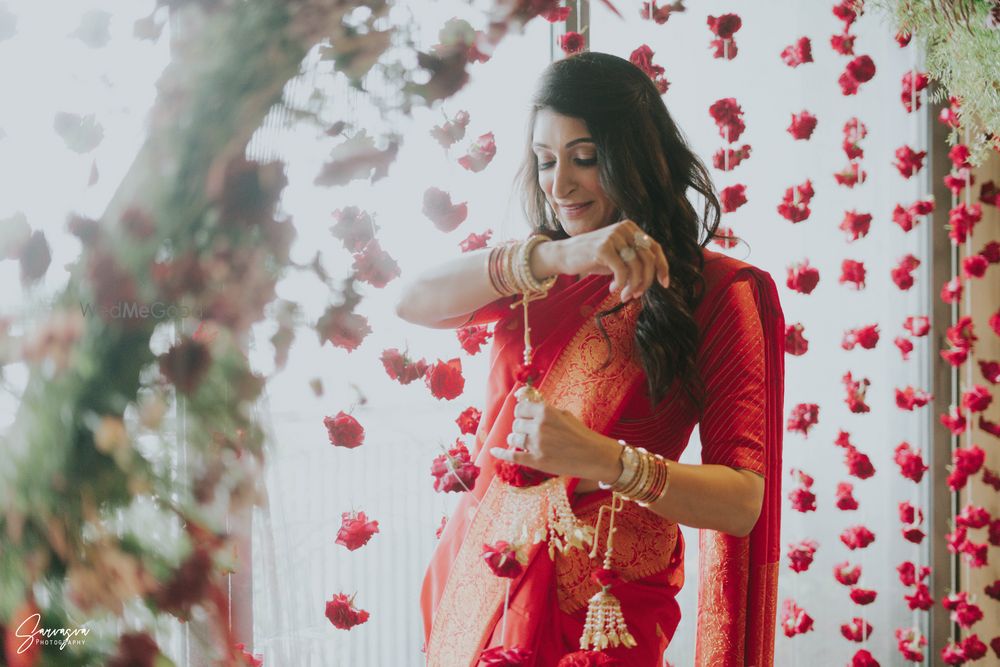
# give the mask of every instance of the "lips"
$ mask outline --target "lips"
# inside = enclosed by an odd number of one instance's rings
[[[560,205],[560,210],[567,216],[574,217],[582,213],[590,207],[594,202],[587,202],[587,203],[571,205],[570,206],[564,205]]]

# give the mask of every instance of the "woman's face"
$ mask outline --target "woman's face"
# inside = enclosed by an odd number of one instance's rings
[[[556,212],[564,230],[572,236],[591,231],[615,222],[618,212],[599,182],[596,145],[591,138],[586,123],[581,119],[562,115],[544,107],[537,114],[534,126],[532,148],[537,160],[539,184],[548,202]]]

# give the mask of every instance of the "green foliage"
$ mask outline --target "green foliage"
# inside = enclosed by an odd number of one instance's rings
[[[974,164],[981,162],[992,142],[1000,141],[1000,28],[989,27],[990,11],[995,3],[987,0],[876,0],[872,3],[893,16],[900,31],[912,33],[915,43],[920,43],[926,54],[926,69],[929,76],[941,86],[934,94],[934,99],[941,100],[953,95],[961,101],[960,117],[963,128],[968,129],[968,141]],[[951,137],[952,143],[966,142],[965,136],[957,136],[957,130]]]

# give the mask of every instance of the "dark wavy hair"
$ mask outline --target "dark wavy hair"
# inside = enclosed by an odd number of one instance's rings
[[[643,295],[643,308],[636,323],[635,340],[646,375],[652,407],[659,403],[676,380],[700,413],[704,404],[704,385],[695,365],[700,335],[693,314],[705,291],[702,248],[714,238],[730,238],[716,233],[720,220],[720,205],[707,169],[689,147],[649,76],[628,61],[606,53],[584,52],[552,63],[542,74],[529,113],[527,151],[516,181],[522,193],[525,214],[535,230],[556,239],[569,237],[549,207],[538,181],[537,160],[530,147],[537,113],[543,108],[584,121],[596,145],[600,184],[615,206],[660,244],[669,263],[670,287],[665,289],[656,281]],[[598,326],[611,347],[601,320],[624,307],[623,303],[596,315]],[[704,205],[701,217],[687,197],[690,189],[703,197]],[[698,241],[704,228],[704,240]]]

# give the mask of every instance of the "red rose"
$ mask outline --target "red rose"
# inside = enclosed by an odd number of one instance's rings
[[[1000,491],[1000,476],[991,469],[984,467],[983,470],[983,477],[982,477],[984,484],[991,486],[996,491]],[[980,416],[980,423],[984,420]]]
[[[960,103],[957,97],[951,96],[949,99],[949,106],[942,109],[938,118],[939,122],[951,128],[957,128],[960,124]]]
[[[335,446],[354,448],[364,443],[364,429],[354,417],[341,411],[334,417],[324,417],[323,423],[327,430],[330,443]]]
[[[848,241],[855,241],[868,235],[872,219],[872,214],[860,213],[853,211],[846,211],[844,218],[840,224],[839,228],[847,233],[848,237]]]
[[[786,325],[785,332],[785,351],[794,356],[800,356],[806,353],[808,349],[808,342],[803,335],[805,327],[800,323]]]
[[[560,36],[559,41],[559,46],[566,55],[571,55],[583,51],[585,47],[585,40],[582,34],[575,32],[567,32]]]
[[[862,525],[857,525],[843,530],[840,536],[841,541],[851,550],[867,548],[875,539],[875,536],[869,529]]]
[[[867,172],[861,169],[860,163],[856,162],[851,162],[841,171],[834,174],[834,177],[838,184],[851,188],[860,183],[864,183],[867,178]]]
[[[853,655],[850,667],[880,667],[879,663],[867,649],[860,649]]]
[[[910,316],[905,319],[903,327],[912,335],[916,337],[926,336],[930,329],[930,322],[928,317],[924,316]]]
[[[1000,206],[1000,190],[994,182],[991,180],[981,184],[980,192],[980,201],[983,203],[995,206]]]
[[[337,222],[330,229],[333,236],[341,240],[345,248],[352,253],[359,252],[371,241],[375,238],[374,234],[379,228],[372,220],[370,214],[354,206],[351,206],[335,210],[332,215]]]
[[[263,656],[261,655],[255,655],[246,650],[246,647],[244,643],[237,643],[234,647],[239,653],[239,657],[247,667],[264,667]]]
[[[818,423],[818,418],[819,408],[818,404],[809,404],[801,403],[794,406],[788,419],[786,426],[787,430],[791,432],[800,432],[806,437],[810,428]]]
[[[803,540],[802,542],[789,544],[787,554],[789,561],[790,569],[795,572],[802,572],[807,570],[813,561],[814,555],[818,545],[814,540]]]
[[[377,240],[373,240],[365,246],[363,251],[354,255],[353,269],[357,279],[368,283],[377,288],[384,288],[388,282],[400,275],[400,269],[396,261],[385,251],[381,248]]]
[[[981,469],[985,459],[985,452],[980,447],[973,445],[972,447],[966,448],[960,448],[953,451],[953,464],[957,470],[966,475],[972,475],[977,473]]]
[[[807,259],[802,262],[788,267],[786,282],[787,287],[797,292],[804,294],[809,294],[814,290],[820,279],[819,271],[815,268],[809,265],[809,260]]]
[[[895,389],[895,397],[897,406],[903,410],[912,411],[916,408],[924,406],[934,397],[923,390],[914,389],[911,385],[903,389]]]
[[[845,462],[847,465],[849,474],[863,480],[871,477],[876,473],[869,456],[852,447],[845,452]]]
[[[969,160],[971,152],[968,146],[963,144],[956,144],[948,151],[948,156],[955,169],[970,168]],[[904,77],[904,82],[910,73],[908,72]],[[924,75],[925,78],[924,83],[926,88],[926,75]]]
[[[862,571],[861,565],[850,565],[845,561],[834,566],[834,576],[839,583],[846,586],[854,586],[860,578]]]
[[[404,353],[395,348],[390,348],[383,351],[381,358],[384,368],[391,379],[398,381],[401,385],[406,385],[421,377],[426,373],[428,365],[425,359],[413,361]]]
[[[874,349],[879,341],[880,335],[878,329],[878,324],[845,330],[841,344],[842,349],[851,350],[858,345],[865,349]]]
[[[969,207],[964,204],[960,204],[948,212],[948,223],[946,226],[948,230],[948,237],[957,245],[965,243],[965,241],[983,218],[983,207],[977,203]]]
[[[870,637],[873,629],[871,625],[862,618],[856,616],[850,623],[841,625],[841,632],[844,637],[850,641],[858,642],[862,642]],[[855,591],[860,589],[854,589],[851,593],[853,597]]]
[[[987,596],[996,600],[1000,601],[1000,579],[996,579],[993,583],[986,586],[984,590]]]
[[[836,495],[836,504],[837,508],[843,511],[850,511],[857,510],[859,506],[858,502],[853,496],[853,485],[846,482],[842,482],[837,484]]]
[[[993,384],[1000,382],[1000,362],[995,361],[979,360],[978,363],[982,376],[988,381]]]
[[[927,73],[919,72],[915,74],[912,70],[903,74],[901,81],[901,89],[900,98],[903,106],[909,114],[921,107],[921,100],[919,96],[919,92],[925,89],[929,83],[929,79]]]
[[[966,657],[960,644],[956,644],[951,639],[949,642],[941,651],[942,662],[947,665],[963,665],[966,661]]]
[[[709,41],[709,46],[712,50],[713,59],[722,59],[733,60],[738,54],[738,47],[735,41],[731,39],[725,40],[720,38]]]
[[[319,334],[321,342],[329,342],[350,352],[357,348],[368,334],[372,331],[365,317],[352,312],[352,309],[346,305],[329,307],[317,323],[316,328]]]
[[[200,341],[185,337],[178,343],[174,345],[164,354],[159,356],[159,367],[160,373],[176,386],[179,391],[188,395],[193,395],[211,365],[211,355],[207,346]]]
[[[464,222],[468,213],[467,201],[453,205],[450,194],[432,186],[426,190],[423,197],[422,213],[442,232],[451,232]]]
[[[856,381],[853,378],[851,372],[847,372],[842,378],[843,383],[847,394],[845,401],[852,413],[866,413],[870,411],[870,407],[864,402],[866,391],[871,382],[866,378]]]
[[[514,647],[507,649],[501,646],[497,646],[483,651],[480,655],[478,664],[483,667],[516,667],[529,664],[533,652],[529,649],[525,649],[518,647]]]
[[[846,72],[850,74],[858,83],[864,83],[871,80],[874,76],[876,71],[875,64],[869,56],[865,55],[861,55],[850,61],[846,66]]]
[[[898,31],[895,36],[895,40],[896,40],[900,48],[906,47],[910,42],[912,38],[912,34],[908,32]],[[921,657],[920,659],[914,661],[922,662],[923,658]]]
[[[984,507],[967,504],[955,519],[955,525],[972,529],[976,529],[984,527],[990,523],[991,519],[989,512]]]
[[[894,461],[899,466],[901,475],[906,478],[917,483],[921,481],[924,473],[929,469],[924,462],[920,453],[912,450],[908,442],[903,442],[894,449]]]
[[[816,511],[816,497],[814,493],[807,488],[797,487],[789,491],[789,499],[793,510],[803,513],[811,511]]]
[[[918,583],[913,593],[904,596],[910,610],[918,610],[928,611],[933,605],[934,601],[929,592],[929,589],[926,584]]]
[[[464,444],[460,440],[456,440],[456,446],[432,460],[431,473],[434,478],[434,489],[438,492],[459,492],[472,490],[480,472],[480,468],[472,463],[469,452]]]
[[[854,55],[854,43],[856,36],[847,33],[831,35],[830,43],[833,50],[842,55]]]
[[[540,14],[545,20],[551,23],[556,23],[564,21],[568,18],[571,8],[569,7],[555,7],[555,8],[545,11]]]
[[[597,651],[585,651],[581,650],[563,656],[558,663],[556,667],[623,667],[623,663],[617,659],[605,653]]]
[[[459,328],[455,331],[460,344],[467,354],[474,355],[480,351],[482,345],[486,343],[493,334],[486,325],[473,325]]]
[[[778,213],[783,217],[793,223],[800,222],[809,218],[811,212],[809,206],[811,199],[814,195],[814,191],[810,180],[807,180],[801,184],[786,189],[781,202],[777,208]]]
[[[976,254],[964,257],[962,261],[962,270],[966,278],[981,278],[985,273],[989,265],[989,261],[981,255]]]
[[[990,241],[983,246],[984,247],[980,250],[979,255],[985,258],[989,264],[993,264],[1000,263],[1000,242],[996,241]]]
[[[926,151],[915,152],[909,146],[905,145],[895,151],[896,160],[894,164],[901,175],[905,178],[910,178],[921,169],[923,165],[923,161],[926,156]]]
[[[493,133],[489,132],[480,136],[469,148],[466,155],[460,158],[459,162],[462,167],[473,172],[479,172],[486,168],[495,156],[496,150],[495,138]]]
[[[738,208],[747,203],[746,190],[746,186],[742,184],[733,185],[725,187],[720,193],[720,201],[723,213],[730,213],[736,211]]]
[[[462,252],[469,252],[486,247],[492,235],[492,229],[487,229],[484,233],[480,234],[472,233],[459,244]]]
[[[734,98],[720,98],[709,107],[709,113],[719,128],[720,136],[729,143],[737,141],[745,129],[742,109]]]
[[[905,561],[897,567],[897,571],[901,584],[907,587],[913,586],[923,581],[929,576],[931,571],[929,567],[923,565],[918,571],[913,562]]]
[[[793,113],[790,124],[786,130],[796,140],[809,140],[817,124],[817,118],[805,110],[797,114]]]
[[[980,640],[976,634],[972,634],[962,639],[961,644],[962,652],[965,659],[971,662],[978,660],[985,656],[988,648],[986,644]]]
[[[353,512],[342,512],[342,524],[337,534],[336,543],[342,545],[351,552],[367,544],[373,535],[378,532],[378,521],[369,521],[364,512]]]
[[[970,187],[974,184],[976,180],[970,169],[964,168],[955,170],[943,177],[942,180],[945,185],[957,198],[966,187]]]
[[[456,420],[461,433],[465,435],[475,434],[478,428],[482,415],[481,411],[474,407],[468,407],[462,412]]]
[[[724,248],[729,249],[735,247],[737,244],[737,238],[732,228],[725,226],[721,226],[717,228],[716,235],[713,239],[712,242]]]
[[[726,148],[720,149],[713,154],[713,167],[722,171],[731,171],[744,160],[750,158],[751,149],[751,145],[745,144],[741,148],[737,149]]]
[[[967,425],[965,417],[952,406],[949,413],[940,415],[940,422],[955,435],[961,435],[965,430]]]
[[[465,134],[466,128],[470,121],[470,117],[468,111],[459,111],[453,119],[449,119],[441,126],[434,126],[430,132],[431,134],[443,148],[447,149],[456,142],[464,138]]]
[[[452,400],[462,394],[465,382],[462,372],[461,360],[457,357],[446,362],[439,359],[434,365],[430,366],[424,376],[425,382],[434,397],[438,399]]]
[[[922,648],[926,646],[927,642],[926,638],[921,634],[917,628],[900,628],[895,631],[895,635],[897,640],[897,647],[904,659],[911,662],[923,662],[925,657]]]
[[[483,544],[482,556],[487,565],[494,574],[499,577],[513,579],[518,577],[522,574],[527,563],[527,557],[517,545],[501,540],[492,545]]]
[[[792,637],[812,630],[814,622],[811,616],[810,616],[791,599],[786,599],[782,606],[781,624],[784,634],[788,637]]]
[[[895,337],[894,343],[900,351],[903,359],[905,361],[909,359],[909,355],[914,348],[913,343],[908,339],[901,337]]]
[[[987,409],[992,402],[992,396],[986,387],[977,384],[970,390],[962,393],[962,403],[963,407],[971,412],[981,412]]]
[[[833,14],[839,19],[844,22],[844,31],[846,32],[859,14],[863,13],[863,9],[859,9],[854,0],[839,0],[841,1],[833,6]]]
[[[648,45],[643,44],[630,54],[629,61],[649,76],[660,94],[664,94],[669,89],[669,83],[663,76],[665,70],[662,66],[654,64],[652,60],[654,53]]]
[[[348,630],[355,626],[366,622],[370,616],[368,611],[356,609],[353,605],[354,596],[348,597],[342,593],[338,593],[333,596],[333,598],[326,603],[326,608],[325,615],[336,628],[341,629]]]
[[[707,18],[707,24],[711,32],[721,39],[731,39],[735,33],[742,27],[742,19],[737,14],[728,13],[715,17],[709,15]]]
[[[839,279],[840,284],[851,283],[855,289],[859,290],[865,287],[866,270],[863,262],[847,259],[842,261],[841,270],[841,275]]]
[[[974,333],[973,322],[971,316],[963,316],[953,325],[948,327],[946,331],[946,338],[951,345],[957,348],[966,349],[971,349],[973,345],[978,339]]]
[[[784,48],[781,52],[780,56],[783,62],[790,67],[796,67],[802,64],[813,62],[811,47],[811,40],[807,37],[801,37],[793,44]]]

